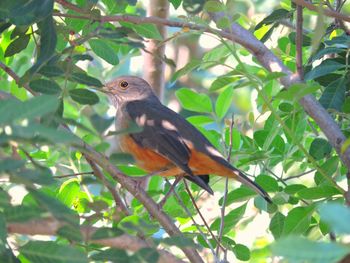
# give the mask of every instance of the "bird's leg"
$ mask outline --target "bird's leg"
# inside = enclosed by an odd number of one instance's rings
[[[171,194],[175,189],[175,187],[183,178],[183,176],[176,176],[176,178],[174,182],[171,186],[169,190],[158,204],[158,208],[161,209],[162,209],[165,204],[167,200]]]
[[[143,183],[147,182],[146,180],[151,177],[155,175],[159,174],[165,171],[169,170],[169,168],[167,167],[165,167],[161,169],[150,173],[143,176],[134,177],[132,178],[135,182],[136,183],[136,187],[139,188],[141,187]],[[143,188],[146,188],[146,186],[145,184]]]

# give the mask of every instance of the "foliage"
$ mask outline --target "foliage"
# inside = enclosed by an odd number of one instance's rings
[[[317,21],[315,31],[310,12],[304,12],[305,34],[301,49],[304,61],[305,83],[294,84],[288,89],[281,88],[278,80],[284,73],[270,73],[258,65],[254,57],[241,47],[214,34],[210,37],[201,31],[182,29],[170,32],[171,38],[164,40],[154,23],[135,23],[126,20],[119,23],[101,22],[101,16],[125,14],[141,17],[146,13],[142,1],[84,0],[70,1],[82,12],[69,8],[65,1],[41,0],[3,0],[0,7],[0,61],[21,78],[13,80],[5,70],[0,72],[0,180],[0,262],[156,262],[160,255],[158,244],[175,253],[172,247],[194,247],[205,254],[210,253],[209,261],[215,261],[216,241],[198,218],[198,213],[182,183],[175,187],[179,197],[170,196],[163,209],[174,221],[186,238],[168,237],[159,223],[151,218],[141,202],[137,198],[132,198],[104,171],[104,179],[92,176],[91,167],[76,145],[80,138],[100,152],[110,154],[110,161],[128,176],[139,176],[146,173],[134,165],[130,157],[116,153],[110,134],[116,135],[126,131],[107,132],[114,120],[110,113],[107,98],[98,91],[106,81],[125,73],[141,73],[134,70],[132,60],[139,57],[146,41],[154,38],[180,52],[182,43],[191,43],[200,51],[192,53],[186,65],[173,70],[166,96],[168,102],[175,99],[181,104],[181,113],[211,141],[220,151],[231,157],[232,164],[246,172],[273,197],[273,204],[268,204],[248,188],[229,181],[229,194],[222,198],[225,181],[212,176],[211,185],[220,198],[217,203],[196,186],[191,184],[191,191],[200,205],[211,199],[217,210],[225,204],[226,216],[204,214],[211,230],[217,237],[222,229],[221,245],[227,250],[229,260],[263,262],[276,256],[282,256],[289,262],[337,262],[350,252],[347,244],[341,242],[343,237],[350,234],[350,213],[345,204],[343,184],[346,180],[346,168],[317,125],[301,108],[298,101],[307,94],[313,94],[338,123],[345,135],[349,138],[350,96],[349,57],[350,37],[340,28],[330,26],[333,20],[323,15]],[[208,27],[210,22],[201,12],[226,12],[226,16],[215,23],[218,29],[227,29],[233,21],[251,29],[255,36],[270,47],[290,70],[296,71],[296,37],[294,29],[283,26],[284,22],[295,22],[295,5],[287,1],[275,1],[275,8],[268,11],[263,18],[247,17],[248,3],[235,1],[170,0],[177,16],[182,9],[187,14],[183,20]],[[50,241],[14,237],[9,225],[53,218],[63,224]],[[153,247],[131,251],[95,244],[94,240],[125,235],[148,237]],[[149,184],[148,194],[158,202],[170,188],[161,177],[153,176]],[[111,189],[129,201],[131,215],[125,215],[117,205]],[[216,46],[212,49],[199,45],[198,35],[206,40],[216,38]],[[83,236],[79,229],[95,226],[99,229],[92,237]],[[259,234],[250,238],[243,238],[252,224]],[[258,12],[266,12],[266,1],[260,1],[256,8]],[[177,63],[176,59],[164,58],[169,67]],[[340,237],[338,242],[329,242],[328,235]],[[192,223],[191,214],[195,216],[198,225]],[[231,116],[234,112],[234,122],[231,128]],[[269,223],[259,221],[263,216]],[[186,81],[188,75],[193,81]]]

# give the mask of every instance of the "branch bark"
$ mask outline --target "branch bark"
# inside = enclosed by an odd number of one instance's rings
[[[84,240],[88,241],[92,243],[102,245],[108,247],[112,247],[135,252],[142,248],[146,248],[150,246],[144,241],[136,237],[125,234],[116,237],[92,240],[91,238],[98,228],[94,227],[82,227],[80,230]],[[7,223],[7,229],[8,233],[13,233],[25,235],[44,235],[53,236],[57,235],[57,231],[64,226],[64,223],[60,222],[53,218],[47,219],[27,222],[23,223]],[[162,249],[159,249],[160,259],[159,257],[158,263],[184,263],[184,261],[180,260],[170,253]]]

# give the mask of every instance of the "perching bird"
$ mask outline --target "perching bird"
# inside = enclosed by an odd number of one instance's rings
[[[209,174],[232,178],[237,180],[251,188],[260,195],[267,201],[271,203],[271,199],[267,193],[257,184],[250,179],[239,170],[231,165],[222,155],[196,128],[180,115],[163,105],[154,93],[150,85],[144,80],[140,78],[132,76],[121,76],[110,82],[102,90],[108,94],[117,110],[116,118],[118,129],[127,129],[136,124],[140,128],[138,131],[127,134],[120,135],[120,146],[123,151],[132,155],[139,167],[152,174],[156,174],[162,176],[181,176],[195,183],[213,195],[212,190],[208,184],[209,180]]]

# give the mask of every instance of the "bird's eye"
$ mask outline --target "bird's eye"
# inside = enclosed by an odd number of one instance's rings
[[[128,86],[129,85],[127,81],[121,81],[120,84],[119,84],[122,89],[126,89]]]

